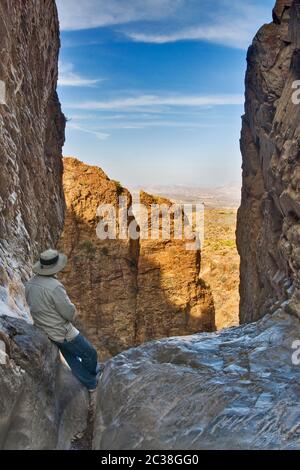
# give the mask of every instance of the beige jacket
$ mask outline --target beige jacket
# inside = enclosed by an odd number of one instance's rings
[[[50,339],[54,341],[61,342],[65,340],[70,341],[78,335],[78,330],[72,325],[76,312],[75,306],[71,302],[64,287],[55,277],[49,276],[42,276],[36,275],[28,281],[25,287],[26,297],[27,302],[30,308],[30,312],[33,318],[35,325],[45,332]]]

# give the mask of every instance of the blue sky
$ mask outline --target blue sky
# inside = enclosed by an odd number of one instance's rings
[[[239,181],[241,162],[239,138],[243,108],[244,80],[246,64],[246,50],[258,28],[265,22],[270,22],[274,0],[242,0],[99,0],[57,0],[61,26],[60,76],[58,90],[64,111],[68,119],[64,154],[74,156],[85,162],[102,167],[109,177],[120,181],[126,186],[145,185],[167,185],[220,186]]]

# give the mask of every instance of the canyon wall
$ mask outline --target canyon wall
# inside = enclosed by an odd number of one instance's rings
[[[0,338],[0,449],[69,449],[73,436],[86,427],[88,399],[87,393],[68,370],[60,363],[58,351],[43,334],[30,324],[30,317],[25,303],[23,282],[31,275],[32,261],[36,259],[40,251],[56,244],[63,226],[65,205],[62,183],[62,163],[61,152],[64,139],[65,118],[62,114],[56,91],[59,38],[58,18],[54,0],[2,0],[0,6],[0,80],[6,85],[5,103],[0,105]]]
[[[0,313],[28,318],[27,310],[24,300],[22,283],[29,277],[31,264],[41,250],[56,243],[63,225],[64,215],[64,201],[62,185],[62,173],[61,150],[64,140],[65,119],[62,113],[56,92],[57,72],[57,58],[60,44],[57,13],[54,0],[31,0],[24,2],[4,0],[0,6],[0,79],[6,86],[6,104],[0,104],[0,235]]]
[[[300,106],[293,103],[292,97],[295,92],[293,82],[299,78],[300,64],[300,4],[299,0],[277,1],[273,13],[273,23],[261,27],[248,51],[248,67],[246,77],[246,100],[241,141],[241,147],[243,158],[243,179],[242,202],[238,217],[237,241],[241,258],[240,305],[240,322],[249,322],[257,319],[283,301],[287,302],[286,308],[293,313],[300,314],[299,272],[300,264],[300,173],[299,169],[300,155]]]
[[[172,225],[170,221],[171,237],[165,234],[165,239],[152,239],[153,219],[155,222],[155,212],[151,219],[151,208],[156,205],[169,210],[171,215],[169,220],[173,219],[173,224],[177,214],[172,209],[172,203],[168,199],[151,195],[141,191],[140,202],[148,211],[148,219],[149,239],[140,239],[140,253],[138,267],[138,287],[136,316],[137,320],[137,338],[138,344],[154,339],[179,335],[186,335],[201,331],[215,331],[215,320],[213,298],[210,290],[200,278],[201,250],[186,250],[188,241],[186,239],[176,240],[172,231]],[[168,224],[164,226],[161,222],[160,235],[169,229]],[[178,213],[177,219],[182,215]]]
[[[60,277],[77,308],[78,316],[77,321],[80,328],[94,344],[98,349],[101,355],[101,361],[135,344],[135,323],[138,253],[139,247],[137,242],[129,240],[101,240],[97,237],[96,230],[98,222],[97,209],[100,204],[110,204],[117,209],[119,195],[127,196],[129,204],[131,199],[129,193],[117,183],[110,180],[100,168],[88,166],[72,158],[64,158],[64,185],[67,208],[65,225],[59,246],[69,257],[68,265]]]
[[[116,232],[117,239],[100,240],[96,232],[98,222],[97,207],[103,204],[111,204],[116,210],[117,217],[119,196],[126,198],[126,208],[131,205],[131,194],[117,182],[110,180],[101,169],[86,165],[73,158],[64,158],[64,184],[67,206],[67,212],[65,226],[60,242],[60,247],[69,257],[69,263],[65,271],[60,276],[78,309],[78,325],[99,350],[102,361],[126,349],[152,339],[175,335],[183,335],[201,331],[211,331],[215,329],[213,303],[210,291],[199,278],[200,266],[200,251],[186,251],[186,240],[143,240],[119,239],[119,225]],[[148,209],[154,198],[143,192],[141,202]],[[131,215],[125,228],[132,224],[137,224]],[[170,205],[170,201],[155,199],[155,203],[165,202]]]

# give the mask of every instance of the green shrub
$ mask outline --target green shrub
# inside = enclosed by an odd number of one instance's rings
[[[124,187],[122,185],[119,181],[114,181],[114,182],[116,186],[116,191],[118,196],[121,196],[124,191]]]
[[[108,248],[107,247],[103,247],[101,250],[101,252],[104,256],[108,256],[109,252]]]
[[[95,254],[96,250],[96,248],[91,240],[84,240],[80,245],[80,247],[81,249],[86,251],[86,253],[91,255]]]

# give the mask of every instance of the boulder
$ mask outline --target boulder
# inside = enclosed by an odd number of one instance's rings
[[[94,448],[102,450],[149,449],[157,450],[276,449],[300,449],[300,363],[300,350],[293,349],[300,337],[300,322],[298,318],[287,314],[280,309],[272,315],[267,315],[258,322],[224,330],[218,333],[205,333],[184,337],[177,337],[151,342],[123,353],[108,361],[98,388],[97,406],[94,433]]]
[[[0,324],[1,338],[5,337],[6,350],[7,354],[4,360],[1,355],[0,374],[0,449],[9,450],[22,450],[69,449],[73,438],[86,428],[89,401],[88,392],[77,380],[70,371],[61,361],[57,347],[39,330],[25,321],[8,317],[0,317]]]

